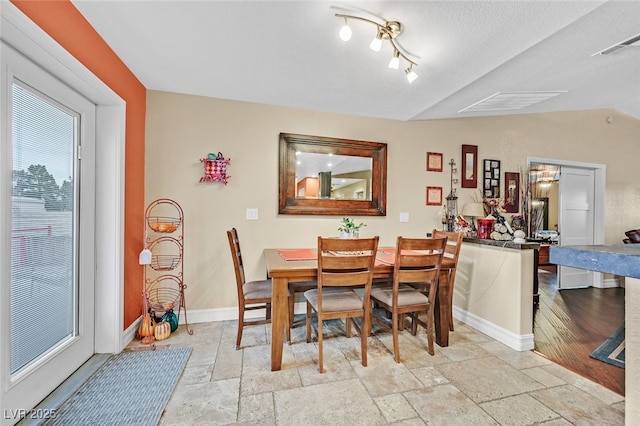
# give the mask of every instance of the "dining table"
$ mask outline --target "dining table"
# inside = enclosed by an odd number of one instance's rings
[[[289,283],[317,281],[317,254],[315,249],[307,248],[298,249],[276,248],[266,248],[263,252],[268,277],[272,282],[271,347],[271,371],[277,371],[282,369],[282,358],[286,329],[289,324],[288,291]],[[434,303],[435,329],[435,341],[441,348],[449,345],[449,317],[450,305],[448,273],[440,273],[438,289]],[[395,247],[383,247],[378,249],[374,270],[374,279],[393,279]]]

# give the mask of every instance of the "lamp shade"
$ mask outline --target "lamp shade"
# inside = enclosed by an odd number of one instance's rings
[[[482,203],[468,203],[464,205],[463,212],[462,211],[463,216],[470,217],[480,218],[485,216],[484,208]]]
[[[340,37],[343,41],[348,41],[350,40],[352,35],[352,31],[350,27],[345,23],[345,24],[341,29],[339,33]]]

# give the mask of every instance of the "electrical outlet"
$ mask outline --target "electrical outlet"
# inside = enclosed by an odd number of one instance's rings
[[[403,212],[401,213],[400,214],[400,222],[403,223],[409,222],[409,213],[407,212]]]
[[[258,220],[259,216],[258,209],[256,208],[247,208],[246,211],[246,220]]]

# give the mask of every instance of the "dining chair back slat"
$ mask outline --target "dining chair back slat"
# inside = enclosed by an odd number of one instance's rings
[[[322,256],[323,266],[323,271],[330,271],[334,270],[339,271],[351,270],[355,271],[360,270],[366,270],[369,268],[371,253],[354,255],[347,255],[349,254],[342,255],[338,253],[333,253],[329,252],[329,254]]]
[[[365,286],[370,278],[370,271],[367,270],[363,271],[355,271],[348,274],[341,272],[326,272],[322,274],[322,286],[327,287],[338,286],[342,287],[347,286]]]

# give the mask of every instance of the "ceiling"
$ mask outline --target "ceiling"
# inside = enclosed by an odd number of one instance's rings
[[[318,1],[124,1],[74,0],[74,4],[147,89],[336,113],[401,120],[417,120],[607,108],[613,108],[640,119],[640,42],[606,55],[591,55],[640,34],[640,2],[636,1]],[[400,21],[405,29],[395,40],[413,62],[419,78],[409,85],[403,70],[409,65],[401,60],[400,71],[387,68],[394,49],[385,41],[379,53],[368,49],[377,27],[362,21],[348,21],[354,36],[346,43],[337,36],[344,22],[336,13],[355,15],[382,23],[393,20]],[[460,111],[496,93],[562,91],[559,95],[523,109]]]

